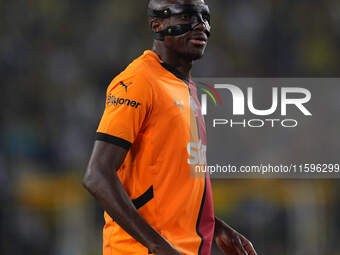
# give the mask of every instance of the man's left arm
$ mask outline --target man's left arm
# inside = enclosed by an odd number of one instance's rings
[[[251,242],[246,238],[217,217],[215,217],[215,225],[214,236],[216,243],[222,252],[226,255],[257,255],[257,254]]]

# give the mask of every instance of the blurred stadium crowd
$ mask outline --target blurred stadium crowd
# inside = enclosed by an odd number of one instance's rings
[[[99,227],[103,224],[102,212],[81,187],[81,177],[85,169],[94,139],[95,130],[104,106],[105,89],[109,82],[133,59],[152,46],[152,35],[148,29],[146,15],[146,1],[106,0],[101,1],[87,0],[22,0],[10,1],[0,0],[0,68],[1,82],[0,105],[0,202],[0,254],[53,255],[87,255],[98,254],[101,247]],[[213,28],[211,40],[205,58],[197,62],[193,71],[193,76],[269,76],[340,76],[340,2],[336,0],[302,0],[216,1],[210,0]],[[339,219],[339,185],[334,181],[231,181],[216,181],[214,186],[216,213],[248,235],[257,246],[259,254],[292,255],[340,255],[340,245],[336,237],[340,234]],[[306,228],[297,228],[295,223],[303,221]],[[296,199],[291,199],[293,193],[298,195]]]

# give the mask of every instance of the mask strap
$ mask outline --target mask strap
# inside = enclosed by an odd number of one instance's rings
[[[165,36],[176,36],[187,33],[188,32],[194,30],[194,28],[198,25],[202,23],[205,25],[206,29],[205,33],[206,33],[209,38],[210,34],[210,26],[209,21],[207,22],[204,21],[201,13],[198,13],[195,15],[197,19],[196,22],[188,24],[180,24],[172,26],[170,26],[163,30],[158,32],[154,32],[155,36],[154,35],[155,40],[165,41],[164,40]],[[171,7],[164,10],[154,10],[149,8],[147,12],[149,17],[160,18],[168,18],[174,15],[180,14],[181,12],[176,13],[176,11],[174,11]],[[183,7],[187,8],[192,5],[183,5]]]
[[[170,26],[166,28],[166,29],[159,32],[155,32],[155,39],[157,40],[164,41],[164,37],[167,36],[177,36],[183,34],[192,30],[192,25],[190,24],[177,24],[179,25]]]

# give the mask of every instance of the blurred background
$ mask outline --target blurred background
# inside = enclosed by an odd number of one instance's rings
[[[94,140],[94,134],[104,106],[106,85],[134,59],[152,46],[152,35],[148,28],[146,16],[146,1],[106,0],[47,0],[0,0],[0,75],[1,79],[0,110],[0,255],[88,255],[101,254],[101,230],[103,226],[103,212],[81,185],[82,179]],[[209,0],[212,16],[212,36],[205,57],[196,63],[192,76],[223,77],[263,76],[268,77],[332,77],[340,75],[340,2],[336,0],[298,0],[218,1]],[[340,183],[336,180],[215,180],[213,184],[216,214],[246,235],[254,244],[259,254],[292,255],[340,255],[340,245],[338,238],[340,231]],[[335,115],[335,121],[339,121],[339,115]],[[340,138],[335,135],[330,140]],[[327,143],[323,148],[327,153]],[[214,249],[213,254],[221,254]]]

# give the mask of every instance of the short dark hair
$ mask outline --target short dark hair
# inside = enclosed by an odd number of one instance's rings
[[[154,5],[155,4],[164,2],[164,0],[148,0],[148,6]]]
[[[148,0],[148,6],[149,8],[155,6],[156,6],[163,3],[176,3],[176,1],[174,0]],[[206,1],[205,1],[203,2],[208,2]]]
[[[175,2],[175,0],[148,0],[148,5],[149,9],[151,7],[155,8],[155,6],[158,6],[164,3],[168,3]]]

